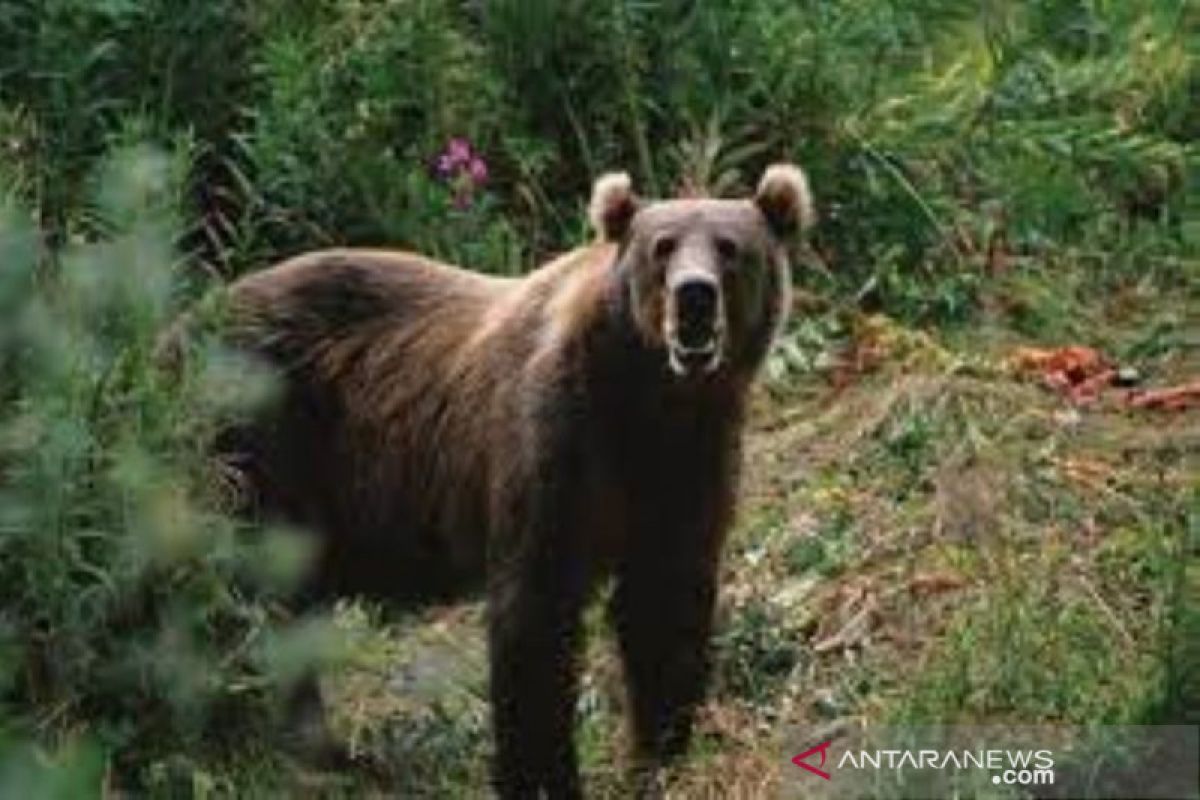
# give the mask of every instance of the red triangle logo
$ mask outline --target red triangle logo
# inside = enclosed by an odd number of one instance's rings
[[[827,754],[827,749],[831,746],[832,742],[831,740],[815,746],[806,751],[795,756],[791,759],[793,764],[814,774],[826,780],[831,780],[830,774],[806,762],[806,759],[817,753],[820,753],[820,767],[824,767],[826,762]]]

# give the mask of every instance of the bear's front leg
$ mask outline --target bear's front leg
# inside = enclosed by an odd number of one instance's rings
[[[497,792],[501,798],[573,798],[583,797],[572,733],[577,694],[578,653],[581,636],[581,615],[587,589],[583,567],[574,557],[536,540],[506,568],[496,569],[489,579],[489,612],[490,684],[496,749],[494,775]]]
[[[635,765],[642,779],[655,781],[657,770],[687,749],[695,709],[704,696],[708,670],[708,648],[715,602],[717,563],[716,558],[644,558],[634,558],[621,569],[610,609],[619,639],[630,706]]]

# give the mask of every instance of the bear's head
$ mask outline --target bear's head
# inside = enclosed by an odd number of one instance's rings
[[[752,369],[758,366],[785,317],[789,303],[790,283],[787,243],[813,222],[812,202],[804,172],[794,165],[780,164],[767,168],[752,198],[737,200],[694,198],[645,202],[636,196],[626,173],[610,173],[596,180],[588,213],[600,239],[618,244],[615,267],[634,322],[644,343],[664,354],[666,364],[675,375],[685,378],[713,373],[725,368]]]

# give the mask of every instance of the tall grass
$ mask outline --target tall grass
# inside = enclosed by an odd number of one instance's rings
[[[978,306],[982,279],[1071,248],[1096,254],[1119,275],[1149,270],[1169,279],[1176,258],[1195,253],[1196,95],[1196,10],[1186,2],[983,4],[977,7],[939,0],[855,4],[767,0],[718,6],[651,0],[600,3],[500,2],[476,5],[433,0],[237,4],[171,0],[108,3],[56,0],[48,4],[16,3],[0,19],[0,123],[24,170],[23,192],[52,231],[64,234],[85,196],[82,180],[111,137],[136,115],[145,135],[163,142],[182,135],[195,143],[189,222],[201,231],[187,241],[204,261],[229,274],[305,247],[331,243],[386,243],[419,248],[487,270],[508,272],[579,240],[581,197],[597,171],[629,168],[646,194],[744,190],[770,160],[793,158],[807,165],[822,194],[818,276],[848,300],[922,319],[967,319]],[[429,164],[452,137],[468,138],[489,162],[489,185],[469,209],[454,209]]]

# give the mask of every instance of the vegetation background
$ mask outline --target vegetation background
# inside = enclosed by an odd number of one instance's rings
[[[1115,389],[1087,399],[1050,392],[1008,358],[1017,345],[1089,344],[1151,386],[1200,376],[1200,7],[1185,0],[861,0],[750,0],[732,4],[658,0],[0,0],[0,796],[217,796],[295,792],[475,797],[486,788],[486,721],[476,605],[399,619],[352,604],[323,619],[290,620],[279,604],[306,557],[282,531],[251,531],[222,512],[235,488],[204,456],[204,443],[223,422],[269,401],[272,382],[208,341],[170,373],[155,358],[159,334],[185,307],[220,324],[212,288],[291,253],[338,243],[414,248],[477,270],[517,274],[587,237],[582,212],[591,180],[604,169],[626,168],[645,195],[746,192],[767,162],[788,159],[806,166],[819,201],[821,226],[797,258],[798,306],[757,401],[742,519],[729,556],[714,687],[693,752],[673,777],[678,796],[762,796],[778,790],[789,728],[846,721],[1198,722],[1200,651],[1200,422],[1198,412],[1132,408]],[[302,669],[321,665],[339,729],[359,766],[325,773],[288,758],[278,701]],[[579,711],[589,784],[622,797],[619,678],[611,654],[595,643]]]

